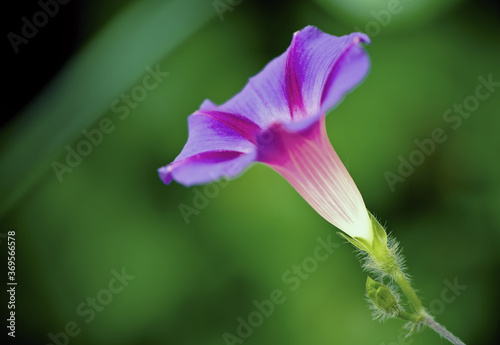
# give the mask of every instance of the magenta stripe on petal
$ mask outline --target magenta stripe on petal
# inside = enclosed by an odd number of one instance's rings
[[[246,139],[255,145],[257,136],[261,129],[260,127],[250,120],[240,115],[221,112],[219,111],[201,110],[197,110],[194,114],[206,116],[210,117],[215,120],[223,124],[229,128],[239,133]]]
[[[169,184],[174,178],[179,182],[188,186],[198,184],[214,181],[223,176],[230,177],[234,176],[246,168],[255,159],[253,155],[245,154],[241,152],[231,151],[207,151],[172,163],[168,165],[158,169],[159,176],[165,184]]]
[[[298,34],[299,33],[295,33],[293,37],[291,45],[288,51],[288,55],[286,61],[286,72],[285,87],[287,94],[288,101],[291,121],[303,119],[302,118],[306,115],[305,112],[301,89],[302,81],[303,77],[297,77],[295,51],[296,53],[295,45],[297,44]]]

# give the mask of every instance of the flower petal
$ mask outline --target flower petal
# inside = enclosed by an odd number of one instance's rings
[[[262,71],[250,79],[246,86],[230,100],[219,106],[207,100],[202,105],[200,109],[189,117],[189,138],[182,151],[173,163],[158,170],[164,182],[168,183],[174,178],[179,182],[186,184],[202,183],[215,180],[224,175],[233,176],[239,173],[258,156],[261,162],[276,151],[273,147],[268,153],[265,135],[273,132],[268,129],[278,126],[289,132],[301,132],[320,120],[329,109],[339,102],[346,93],[363,79],[369,68],[368,57],[361,46],[361,42],[369,42],[368,37],[360,33],[339,37],[328,35],[311,25],[294,34],[290,47],[287,51],[267,64]]]
[[[329,35],[312,26],[308,26],[295,34],[292,42],[289,60],[294,62],[286,67],[289,75],[293,74],[300,89],[303,105],[303,113],[298,112],[293,118],[293,123],[286,126],[289,131],[298,131],[309,126],[341,101],[344,96],[363,80],[370,68],[369,58],[362,46],[361,42],[369,43],[369,38],[360,32],[340,37]]]
[[[239,116],[220,112],[207,110],[202,106],[200,110],[191,115],[188,119],[189,134],[188,141],[173,163],[159,169],[160,176],[167,185],[174,177],[178,182],[188,185],[213,181],[225,175],[234,176],[243,170],[255,157],[256,148],[255,143],[257,132],[261,129],[250,121]]]
[[[222,177],[234,177],[240,173],[250,164],[255,161],[255,153],[245,154],[241,152],[231,151],[209,151],[180,160],[158,169],[160,177],[165,184],[169,184],[174,178],[178,182],[188,186],[207,183],[220,179]]]
[[[261,72],[250,78],[247,84],[242,90],[229,100],[220,106],[213,105],[208,109],[221,111],[226,113],[237,114],[250,120],[262,128],[266,128],[273,123],[278,122],[289,122],[291,118],[288,99],[288,95],[285,84],[286,72],[287,51],[267,64]]]
[[[325,113],[341,101],[344,96],[364,80],[370,68],[370,60],[364,49],[359,43],[362,41],[369,43],[367,35],[354,33],[348,37],[352,40],[346,49],[336,62],[330,74],[326,83],[323,88],[323,92],[321,100],[321,108],[320,112]]]
[[[368,56],[360,44],[364,42],[369,43],[369,38],[360,32],[340,37],[329,35],[310,25],[294,34],[291,44],[285,53],[271,61],[260,73],[250,79],[246,86],[241,91],[228,101],[220,106],[213,105],[211,109],[234,114],[238,114],[251,120],[264,129],[275,123],[291,124],[286,127],[290,130],[299,130],[308,126],[318,120],[320,116],[336,105],[349,91],[363,80],[369,70],[370,65]]]

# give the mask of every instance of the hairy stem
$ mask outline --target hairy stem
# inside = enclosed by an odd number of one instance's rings
[[[402,266],[403,260],[401,253],[397,249],[398,244],[395,240],[387,239],[387,234],[385,230],[372,215],[371,217],[374,237],[372,243],[363,242],[359,238],[347,239],[355,246],[369,255],[369,259],[364,262],[364,268],[381,274],[382,278],[389,275],[399,287],[406,297],[413,312],[408,312],[401,307],[397,316],[402,319],[409,321],[413,327],[410,334],[417,329],[420,324],[425,324],[449,341],[453,344],[458,345],[465,345],[463,342],[435,321],[425,310],[418,296],[409,281],[407,276],[403,272]]]
[[[453,344],[458,345],[464,345],[466,344],[459,339],[459,338],[455,336],[450,332],[438,323],[430,316],[426,314],[424,319],[423,322],[443,337],[449,341]]]
[[[419,320],[416,322],[422,322],[431,328],[443,337],[449,341],[453,344],[458,345],[466,345],[462,341],[447,330],[441,325],[434,320],[430,315],[426,313],[424,308],[414,289],[413,289],[406,276],[400,271],[394,274],[393,278],[399,286],[409,301],[412,308],[415,312],[416,316]]]

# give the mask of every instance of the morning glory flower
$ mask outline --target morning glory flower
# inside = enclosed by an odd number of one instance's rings
[[[364,79],[369,70],[370,61],[361,43],[369,43],[368,37],[360,32],[340,37],[331,36],[310,25],[294,34],[290,47],[284,53],[267,64],[262,71],[252,78],[242,90],[222,105],[217,105],[207,100],[188,119],[189,135],[188,140],[182,151],[172,163],[159,169],[160,178],[167,184],[174,180],[187,186],[211,182],[224,177],[234,177],[256,161],[267,165],[282,175],[321,216],[344,232],[346,239],[360,250],[364,269],[381,282],[368,277],[366,284],[367,295],[375,311],[374,316],[382,320],[397,317],[409,322],[410,334],[424,323],[454,344],[466,345],[434,320],[425,309],[404,271],[404,260],[396,240],[389,236],[377,220],[367,211],[360,193],[329,141],[325,125],[325,115],[342,100],[344,96]],[[396,284],[409,302],[407,307],[401,304]],[[392,282],[388,287],[382,283],[387,277]]]
[[[329,35],[312,26],[308,26],[294,34],[290,46],[284,53],[267,64],[261,72],[251,78],[242,90],[222,105],[217,105],[207,100],[188,119],[189,137],[182,151],[172,163],[159,169],[160,178],[167,184],[174,180],[187,186],[206,183],[225,177],[235,177],[254,162],[264,163],[282,175],[319,214],[352,238],[360,238],[372,244],[373,234],[371,220],[358,189],[328,139],[325,126],[325,114],[342,100],[344,96],[364,79],[369,70],[370,61],[361,43],[369,43],[369,38],[360,32],[340,37]]]

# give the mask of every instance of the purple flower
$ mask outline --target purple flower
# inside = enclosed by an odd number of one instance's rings
[[[253,77],[241,91],[222,105],[215,105],[207,99],[197,111],[188,118],[189,138],[181,153],[172,163],[159,169],[160,178],[167,184],[173,179],[187,186],[209,182],[225,177],[234,177],[254,162],[260,162],[268,165],[286,178],[315,210],[328,221],[352,237],[364,238],[371,243],[372,235],[370,219],[362,198],[352,179],[328,140],[325,127],[325,114],[342,100],[345,95],[365,78],[370,66],[370,61],[362,46],[362,42],[369,43],[369,38],[360,32],[340,37],[331,36],[310,25],[294,34],[290,47],[281,55],[270,62],[260,73]]]

